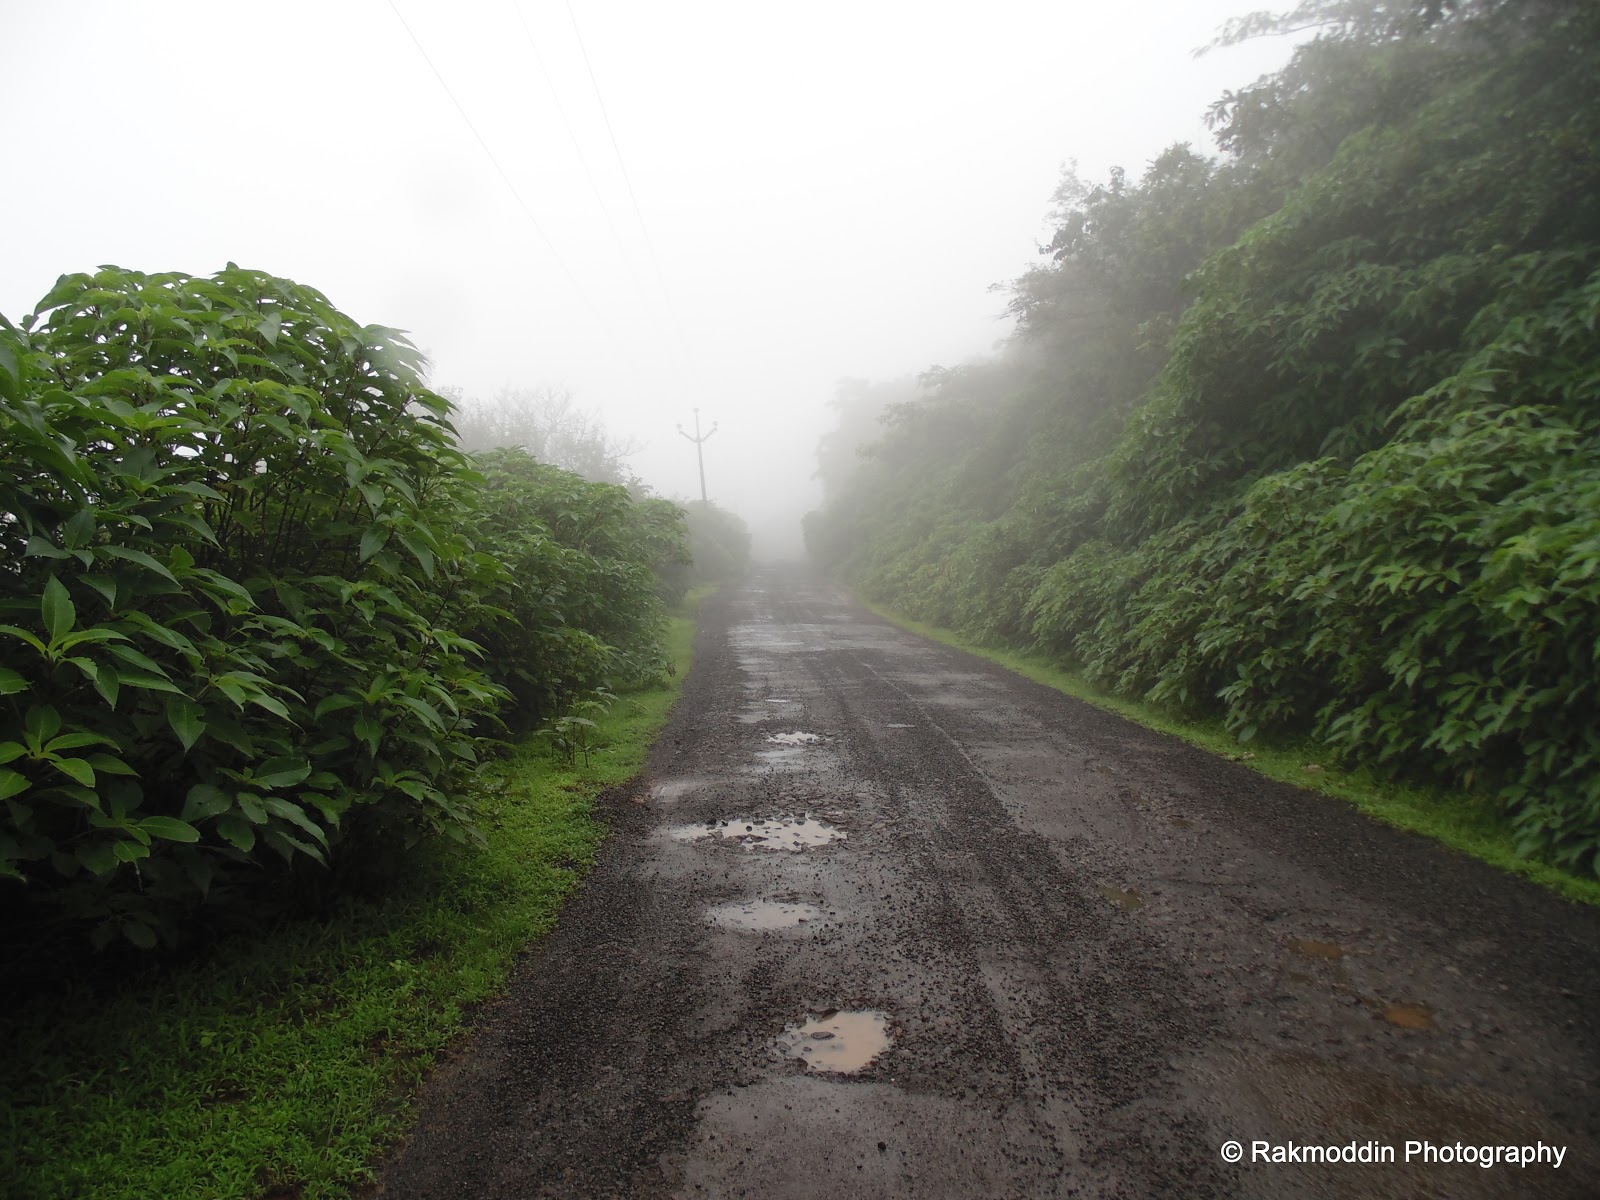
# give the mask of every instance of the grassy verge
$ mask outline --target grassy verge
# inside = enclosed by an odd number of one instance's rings
[[[566,764],[530,743],[504,764],[481,806],[486,850],[425,853],[404,883],[377,899],[348,901],[330,920],[290,922],[262,936],[236,937],[200,964],[158,972],[111,996],[87,992],[59,996],[8,1017],[0,1028],[7,1060],[0,1067],[6,1125],[0,1132],[0,1196],[27,1198],[170,1198],[339,1197],[366,1179],[377,1152],[404,1130],[416,1085],[476,1004],[500,990],[518,951],[551,927],[563,898],[593,859],[605,831],[591,814],[594,797],[636,773],[679,692],[689,663],[693,621],[680,615],[668,634],[676,673],[669,686],[626,695],[604,716],[589,763]]]
[[[1219,720],[1190,720],[1141,702],[1110,695],[1075,672],[1062,669],[1040,656],[974,643],[949,630],[923,624],[876,605],[868,608],[903,629],[988,659],[1030,679],[1221,756],[1241,762],[1267,776],[1342,799],[1373,818],[1399,828],[1419,832],[1507,872],[1525,877],[1571,900],[1600,905],[1600,882],[1518,854],[1492,800],[1432,787],[1409,785],[1386,779],[1363,767],[1347,771],[1329,759],[1326,748],[1308,739],[1272,742],[1257,738],[1244,749]]]

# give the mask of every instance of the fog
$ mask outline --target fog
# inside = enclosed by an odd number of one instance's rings
[[[746,517],[765,555],[799,554],[799,516],[816,502],[816,449],[840,378],[888,380],[987,351],[1007,333],[1001,285],[1036,261],[1051,193],[1066,162],[1093,181],[1118,164],[1134,173],[1174,140],[1210,148],[1202,116],[1212,99],[1282,65],[1291,46],[1268,39],[1193,57],[1239,3],[1165,0],[1125,5],[1050,3],[599,3],[592,0],[440,4],[415,0],[253,4],[26,4],[0,3],[9,184],[0,192],[0,311],[18,321],[61,273],[107,264],[205,274],[233,261],[311,284],[358,320],[405,328],[433,362],[433,385],[487,398],[505,388],[564,390],[635,451],[630,469],[665,496],[698,496],[695,452],[675,426],[718,423],[704,447],[710,498]]]

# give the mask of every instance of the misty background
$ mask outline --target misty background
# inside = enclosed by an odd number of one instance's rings
[[[1265,39],[1193,56],[1241,6],[1233,2],[1164,0],[1121,6],[1052,3],[751,5],[746,3],[420,2],[33,5],[0,3],[8,66],[0,81],[13,174],[0,204],[10,234],[0,246],[0,312],[20,320],[60,274],[107,264],[205,274],[233,261],[315,286],[355,319],[405,328],[431,359],[433,386],[488,400],[504,389],[563,393],[631,452],[629,469],[664,496],[698,496],[694,449],[674,431],[702,410],[710,499],[746,517],[762,556],[800,554],[799,516],[816,503],[816,449],[840,378],[893,379],[988,350],[1009,332],[1004,296],[990,291],[1037,261],[1051,195],[1067,162],[1091,182],[1119,164],[1135,175],[1172,141],[1211,150],[1202,116],[1208,103],[1286,62],[1289,39]]]

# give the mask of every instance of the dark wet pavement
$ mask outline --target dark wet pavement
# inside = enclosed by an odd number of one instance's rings
[[[417,1130],[387,1166],[378,1194],[388,1197],[611,1196],[1589,1196],[1599,1194],[1600,916],[1359,815],[892,628],[801,573],[775,571],[708,602],[686,695],[640,782],[608,803],[614,834],[595,871],[464,1049],[429,1084]],[[1436,1164],[1227,1164],[1219,1152],[1227,1140],[1326,1145],[1420,1141],[1565,1146],[1562,1168]]]

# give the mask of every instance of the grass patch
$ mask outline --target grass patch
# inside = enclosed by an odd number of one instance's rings
[[[1245,750],[1219,719],[1190,719],[1139,701],[1113,696],[1074,671],[1063,669],[1039,655],[975,643],[952,631],[907,618],[870,602],[866,607],[897,626],[940,643],[984,657],[1034,681],[1247,766],[1266,776],[1342,799],[1368,815],[1391,826],[1424,834],[1500,869],[1528,879],[1576,902],[1600,905],[1600,882],[1518,854],[1511,834],[1505,829],[1498,806],[1493,799],[1385,778],[1366,767],[1346,769],[1330,759],[1326,747],[1308,738],[1272,741],[1258,736]]]
[[[233,937],[202,963],[148,972],[111,995],[84,987],[57,993],[0,1017],[6,1125],[0,1132],[0,1195],[30,1200],[187,1198],[342,1197],[367,1179],[378,1152],[406,1129],[416,1088],[437,1054],[463,1027],[472,1007],[501,990],[517,953],[552,926],[562,900],[594,858],[605,832],[591,811],[596,795],[634,776],[678,695],[691,658],[693,618],[676,616],[667,635],[676,673],[668,686],[626,695],[603,717],[589,764],[560,762],[530,740],[504,764],[481,802],[482,850],[422,849],[404,881],[374,899],[346,899],[329,919],[288,922],[264,934]]]

